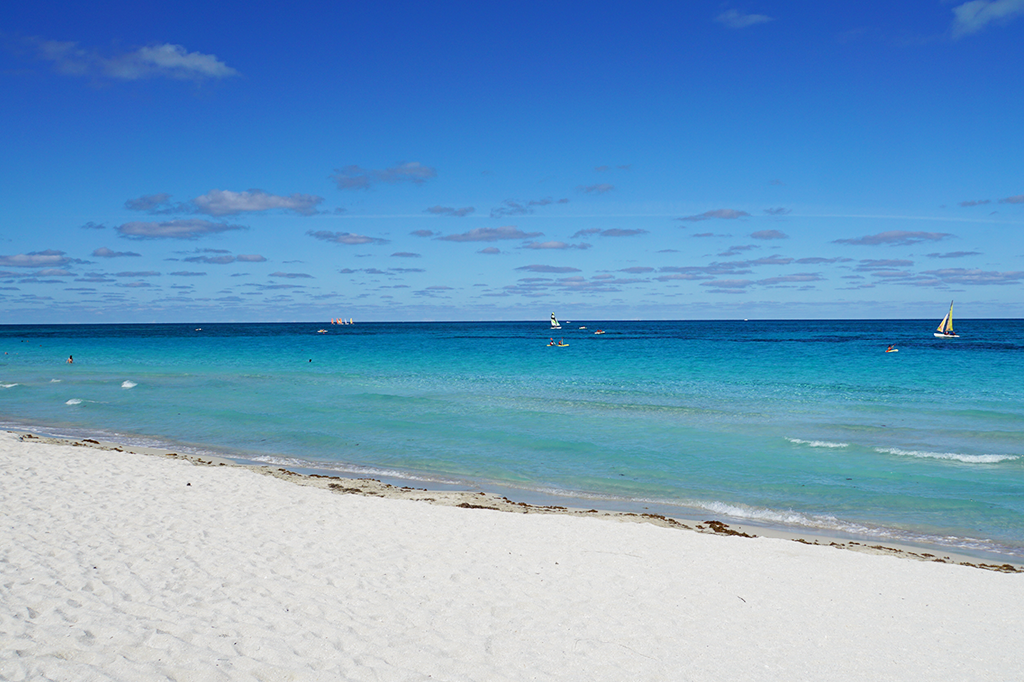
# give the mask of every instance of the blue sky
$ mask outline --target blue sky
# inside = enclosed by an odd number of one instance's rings
[[[379,320],[544,320],[553,311],[567,319],[937,318],[955,298],[959,317],[1024,317],[1024,0],[920,1],[913,2],[381,3],[295,3],[266,8],[241,3],[5,3],[0,14],[0,318],[4,322],[167,322]]]

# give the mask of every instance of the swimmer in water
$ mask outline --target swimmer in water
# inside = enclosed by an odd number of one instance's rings
[[[68,363],[66,364],[72,364],[73,362],[73,356],[69,355],[69,357],[66,362]]]

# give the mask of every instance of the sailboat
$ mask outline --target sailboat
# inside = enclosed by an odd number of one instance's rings
[[[960,338],[955,332],[954,333],[952,315],[953,303],[952,301],[948,312],[940,323],[934,336],[938,338]]]
[[[551,329],[561,329],[561,326],[556,318],[555,314],[552,311],[550,321]]]

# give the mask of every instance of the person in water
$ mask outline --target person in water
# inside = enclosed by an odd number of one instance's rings
[[[891,343],[888,347],[886,352],[890,352],[890,351],[894,350],[894,345],[892,344]]]
[[[72,364],[73,362],[73,356],[71,355],[69,355],[69,357],[66,362],[68,363],[66,364]]]

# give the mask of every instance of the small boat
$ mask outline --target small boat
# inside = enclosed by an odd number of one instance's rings
[[[601,329],[599,329],[594,332],[595,335],[601,335],[605,334],[605,331]]]
[[[560,340],[558,344],[556,345],[559,347],[568,347],[570,344],[564,342],[564,340]]]
[[[891,345],[886,349],[885,353],[893,353],[898,352],[898,349]]]
[[[320,329],[316,332],[318,333],[321,334],[325,334],[328,333],[326,329]]]
[[[585,330],[586,328],[586,326],[580,326],[579,329],[581,330]]]
[[[551,315],[550,320],[551,329],[561,329],[561,326],[558,321],[554,313],[552,311]]]
[[[953,326],[952,316],[953,302],[951,302],[949,310],[940,323],[934,336],[938,338],[960,338],[954,331]]]

